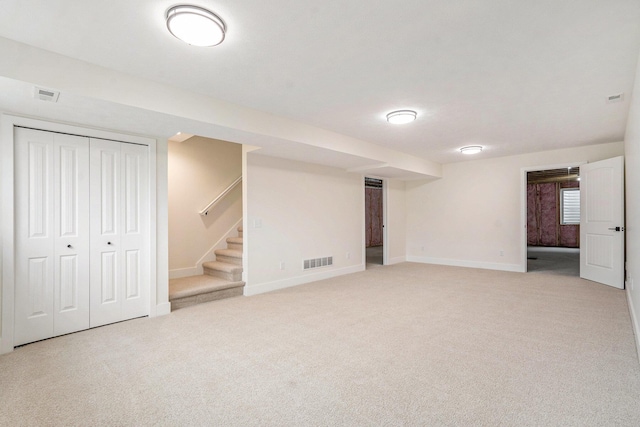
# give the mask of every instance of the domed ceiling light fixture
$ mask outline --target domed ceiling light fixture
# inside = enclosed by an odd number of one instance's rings
[[[193,46],[206,47],[210,47],[218,45],[224,40],[226,32],[226,26],[223,20],[211,11],[197,6],[187,5],[178,5],[170,8],[166,14],[166,24],[170,33],[177,38]]]
[[[472,154],[477,154],[481,152],[482,152],[483,148],[482,146],[468,146],[460,148],[460,152],[463,154],[471,155]]]
[[[405,124],[413,121],[416,119],[417,115],[416,111],[410,110],[397,110],[387,114],[386,118],[389,123],[396,124]]]

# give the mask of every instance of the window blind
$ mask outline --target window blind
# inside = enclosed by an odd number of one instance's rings
[[[561,189],[561,224],[565,225],[574,224],[580,224],[580,192],[578,188],[568,188],[564,189]]]

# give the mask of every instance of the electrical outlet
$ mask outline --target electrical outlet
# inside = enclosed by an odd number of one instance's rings
[[[501,249],[499,254],[500,254],[501,257],[505,256],[504,255],[504,250]]]
[[[284,261],[281,261],[279,265],[280,270],[284,270],[285,269],[285,265]]]
[[[349,259],[351,258],[351,256],[350,252],[346,252],[346,258]]]
[[[260,218],[256,218],[255,220],[254,218],[254,228],[261,228],[262,226],[262,220]]]
[[[424,252],[425,248],[424,246],[421,246],[421,251]]]

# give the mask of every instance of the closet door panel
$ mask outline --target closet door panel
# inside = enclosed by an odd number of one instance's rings
[[[122,190],[123,206],[121,243],[124,267],[123,298],[122,306],[124,319],[147,315],[149,311],[149,274],[149,192],[148,169],[148,147],[134,144],[121,144],[122,176],[123,186]]]
[[[91,268],[90,279],[91,285],[90,326],[94,327],[122,320],[121,313],[121,294],[120,285],[122,281],[120,263],[119,211],[121,205],[120,188],[121,184],[120,165],[120,144],[116,142],[96,139],[90,139],[90,146],[90,187]]]
[[[15,128],[15,215],[16,219],[15,240],[16,244],[15,259],[15,301],[14,346],[50,337],[53,333],[53,289],[54,285],[53,210],[53,135],[29,129]]]
[[[118,292],[117,291],[117,274],[118,268],[117,255],[115,251],[104,251],[102,254],[100,267],[101,275],[100,279],[101,284],[99,297],[101,305],[117,303]]]
[[[125,257],[126,266],[125,297],[128,300],[140,298],[141,294],[141,288],[140,265],[141,263],[139,250],[127,250]]]
[[[18,129],[17,132],[25,135],[25,142],[21,141],[16,153],[19,157],[18,162],[21,166],[20,176],[23,186],[17,196],[21,200],[27,197],[28,229],[26,234],[29,240],[37,245],[39,239],[46,239],[51,237],[52,224],[51,217],[52,210],[50,195],[53,187],[52,176],[52,162],[51,145],[53,138],[49,135],[43,135],[39,132],[25,129]]]
[[[88,328],[89,313],[88,236],[88,138],[29,129],[15,128],[16,176],[16,232],[15,335],[14,346],[66,333]]]
[[[55,232],[54,247],[56,266],[54,293],[54,336],[89,328],[89,177],[89,143],[88,138],[67,135],[54,134],[54,204]]]
[[[78,258],[75,254],[68,256],[62,256],[59,258],[60,274],[60,281],[59,306],[58,311],[63,313],[79,309],[78,298],[79,271]]]

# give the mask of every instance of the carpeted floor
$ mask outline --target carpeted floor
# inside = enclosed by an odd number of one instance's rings
[[[70,425],[361,426],[499,426],[640,426],[640,370],[624,292],[577,278],[534,274],[524,274],[405,263],[375,269],[258,296],[233,298],[182,309],[163,317],[129,321],[28,345],[0,358],[0,425]]]

